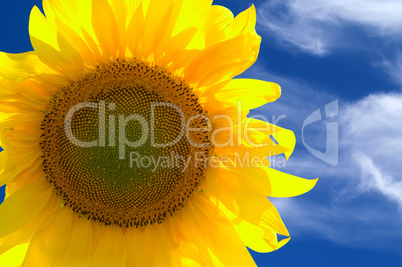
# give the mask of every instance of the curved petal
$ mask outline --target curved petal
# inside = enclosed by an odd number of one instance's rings
[[[171,15],[175,5],[180,6],[181,5],[176,3],[172,0],[166,0],[164,1],[145,1],[149,3],[145,14],[143,38],[142,41],[140,58],[146,59],[156,50],[158,46],[161,42],[167,29]]]
[[[107,0],[92,0],[92,25],[98,41],[100,46],[103,51],[103,56],[106,60],[111,59],[115,59],[117,56],[120,43],[119,40],[119,30],[117,24],[116,19],[110,6]]]
[[[288,149],[288,151],[284,152],[287,160],[290,156],[293,152],[296,144],[296,139],[294,134],[293,131],[283,128],[276,126],[276,130],[272,135],[280,146],[284,147]]]
[[[265,228],[261,226],[252,224],[245,221],[243,221],[234,227],[247,247],[248,247],[257,252],[264,253],[271,252],[276,250],[280,248],[287,243],[290,239],[290,237],[279,241],[278,240],[276,232],[271,230],[270,228]]]
[[[134,57],[139,55],[141,50],[141,43],[143,39],[144,29],[145,19],[142,5],[142,1],[138,7],[137,7],[133,16],[130,20],[128,25],[126,34],[127,36],[127,43],[129,50],[130,48],[131,53]]]
[[[227,38],[232,38],[240,34],[249,32],[254,31],[256,24],[256,13],[255,6],[252,4],[248,9],[238,14],[232,22],[224,29],[226,39]]]
[[[202,253],[201,248],[208,248],[215,257],[226,266],[254,266],[255,264],[240,238],[233,228],[232,224],[227,221],[204,195],[201,192],[196,198],[189,202],[183,215],[183,223],[187,229],[190,237]],[[203,255],[204,259],[207,256]]]
[[[48,24],[66,39],[69,43],[82,57],[84,61],[88,66],[93,68],[103,61],[99,50],[99,46],[92,24],[91,16],[92,14],[92,1],[90,0],[81,1],[71,0],[45,0],[43,3],[43,8],[45,12]]]
[[[265,195],[271,188],[268,179],[264,183],[254,177],[255,173],[246,174],[250,176],[243,176],[239,173],[236,172],[237,168],[228,169],[218,168],[213,170],[209,169],[206,174],[205,192],[212,195],[216,199],[220,201],[229,210],[235,215],[242,219],[246,220],[250,223],[258,225],[265,217],[269,225],[275,232],[283,235],[287,235],[287,231],[278,213],[272,203],[267,199]]]
[[[44,64],[39,59],[35,52],[31,51],[33,52],[29,52],[18,54],[9,54],[11,53],[0,52],[0,76],[14,81],[19,82],[29,77],[43,73],[55,73]]]
[[[67,243],[66,237],[70,235],[72,227],[74,212],[67,208],[59,208],[59,211],[46,221],[38,230],[33,237],[28,249],[26,256],[22,265],[23,267],[27,266],[35,266],[48,267],[55,266],[60,256],[62,256],[65,250]]]
[[[16,230],[24,225],[42,210],[47,203],[52,193],[52,188],[47,181],[39,181],[25,186],[7,198],[0,206],[0,217],[2,218],[0,221],[0,238]]]
[[[208,266],[208,263],[201,257],[199,252],[197,248],[194,244],[190,243],[186,243],[181,246],[181,265],[184,267],[197,267]]]
[[[25,145],[14,143],[6,142],[10,139],[6,139],[5,135],[0,132],[0,136],[2,140],[2,146],[4,150],[0,155],[0,175],[0,185],[3,185],[9,183],[20,174],[22,173],[22,175],[31,174],[37,167],[38,159],[40,159],[41,153],[40,149],[35,145]],[[17,158],[16,155],[20,155],[25,153],[25,162],[21,163]]]
[[[121,228],[114,226],[109,226],[103,234],[101,239],[96,249],[93,260],[93,266],[106,267],[112,266],[121,267],[125,267],[126,255],[126,250],[125,239]],[[113,246],[110,245],[113,244]]]
[[[125,235],[127,253],[126,266],[152,266],[153,261],[153,257],[151,253],[151,248],[145,245],[145,238],[144,233],[140,230],[136,228],[130,228],[126,230]]]
[[[184,1],[179,15],[175,24],[172,36],[174,36],[187,29],[193,27],[200,28],[206,23],[207,19],[206,15],[209,11],[211,7],[213,0],[188,0]],[[187,49],[203,49],[205,46],[205,41],[200,40],[195,38],[193,43]]]
[[[0,81],[0,88],[1,92],[0,99],[0,106],[7,105],[12,105],[11,101],[12,102],[21,102],[36,109],[38,111],[43,110],[43,108],[48,102],[52,95],[54,95],[46,91],[47,88],[37,81],[33,80],[36,78],[32,78],[24,80],[20,82],[16,82],[6,79]],[[38,74],[43,77],[43,74]],[[53,90],[57,90],[54,87]]]
[[[275,207],[271,204],[262,215],[260,221],[256,223],[253,223],[243,217],[239,217],[223,205],[218,206],[222,213],[234,222],[234,228],[246,246],[257,252],[265,253],[273,251],[283,246],[290,238],[285,239],[278,242],[277,234],[288,236],[289,234],[280,217]]]
[[[261,39],[254,31],[234,37],[211,46],[202,51],[191,63],[184,71],[186,80],[194,86],[200,87],[209,86],[219,82],[233,78],[233,77],[242,73],[254,63],[258,56]]]
[[[232,22],[234,18],[233,14],[230,10],[223,6],[213,5],[209,10],[207,15],[209,18],[208,22],[206,26],[205,38],[206,46],[209,46],[226,37],[223,30]]]
[[[29,245],[29,243],[24,243],[26,244],[21,244],[9,250],[5,253],[0,255],[0,266],[16,267],[21,265],[24,259],[27,250]]]
[[[55,21],[58,32],[58,34],[62,36],[68,43],[82,58],[82,60],[89,68],[94,69],[96,65],[100,64],[100,55],[95,52],[99,52],[97,48],[94,53],[87,45],[83,36],[80,36],[80,33],[75,31],[65,24],[58,18],[56,16]],[[95,53],[96,55],[98,57],[95,57]]]
[[[317,184],[318,178],[312,180],[308,179],[304,179],[299,177],[284,173],[274,169],[262,167],[262,168],[266,173],[268,178],[271,185],[271,192],[270,197],[291,197],[300,195],[305,193],[309,191]]]
[[[78,218],[74,223],[72,228],[71,233],[68,237],[68,241],[63,255],[59,260],[58,266],[90,266],[92,259],[92,255],[91,253],[92,249],[93,235],[93,231],[92,226],[93,222],[88,220],[85,218]]]
[[[0,254],[2,254],[9,250],[15,246],[28,242],[30,242],[34,234],[41,225],[52,215],[59,209],[62,202],[56,195],[57,194],[52,194],[52,195],[44,209],[40,212],[26,224],[17,230],[10,234],[0,239]],[[9,187],[7,184],[7,189]]]
[[[32,45],[39,59],[44,63],[55,71],[71,80],[78,80],[83,77],[84,74],[82,68],[82,59],[76,51],[67,43],[57,35],[56,28],[52,28],[48,21],[37,7],[35,6],[31,12],[29,24],[29,32]],[[61,54],[60,49],[62,49],[66,54]]]
[[[228,156],[234,161],[238,159],[242,161],[258,157],[260,162],[268,162],[266,158],[275,155],[284,154],[288,160],[293,151],[296,143],[295,134],[291,131],[258,119],[248,118],[244,118],[244,112],[237,111],[237,113],[219,114],[219,112],[212,112],[210,116],[213,126],[211,141],[214,146],[214,151],[219,157]]]
[[[42,4],[46,17],[51,25],[54,27],[56,19],[62,21],[64,24],[69,25],[75,30],[79,30],[79,20],[77,20],[78,16],[78,6],[76,0],[44,0]],[[90,2],[85,0],[80,2],[84,2],[83,4]]]
[[[202,96],[207,98],[205,105],[214,107],[219,106],[223,109],[228,106],[235,106],[247,111],[261,106],[269,102],[273,102],[279,98],[281,94],[281,89],[279,85],[275,83],[251,79],[233,79],[225,86],[215,91],[206,90]]]
[[[43,167],[39,158],[31,168],[28,168],[20,173],[18,173],[14,179],[11,182],[7,183],[6,194],[7,196],[12,194],[18,190],[26,185],[40,180],[41,179],[45,179],[45,176],[43,172]]]
[[[150,250],[153,256],[153,266],[164,266],[168,267],[170,266],[174,266],[172,262],[172,254],[175,249],[172,240],[168,235],[166,229],[164,229],[164,225],[152,225],[146,227],[144,231],[145,239],[145,244],[149,244],[147,248],[145,248]]]
[[[126,31],[127,25],[131,16],[127,13],[127,9],[128,9],[127,5],[131,6],[131,4],[127,3],[128,1],[112,0],[110,1],[109,1],[115,18],[118,29],[119,35],[119,57],[124,58],[126,50],[127,44]],[[135,5],[137,4],[136,1],[129,1],[131,2]]]

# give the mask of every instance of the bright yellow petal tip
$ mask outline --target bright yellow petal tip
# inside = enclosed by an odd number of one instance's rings
[[[28,249],[29,243],[25,243],[27,244],[21,244],[16,246],[4,253],[0,255],[0,266],[15,267],[20,267],[24,259],[26,253]]]

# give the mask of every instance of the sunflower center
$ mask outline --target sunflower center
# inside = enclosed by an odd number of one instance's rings
[[[155,223],[161,223],[186,203],[197,190],[204,177],[204,172],[212,148],[210,142],[211,132],[207,114],[190,88],[180,79],[171,75],[163,69],[148,65],[134,60],[129,62],[118,60],[113,63],[99,68],[81,80],[73,83],[59,91],[52,99],[42,122],[41,144],[44,171],[57,192],[64,199],[65,204],[81,215],[108,225],[112,224],[127,227],[135,226],[140,227]]]

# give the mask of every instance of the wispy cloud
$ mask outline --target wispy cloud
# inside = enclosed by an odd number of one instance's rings
[[[380,60],[373,65],[376,66],[384,69],[384,70],[397,84],[402,85],[402,54],[400,50],[395,50],[392,54],[392,55],[387,57],[387,56],[382,55],[380,56]]]
[[[389,198],[395,201],[402,207],[402,180],[399,179],[387,174],[386,171],[380,169],[374,162],[372,158],[364,154],[358,153],[353,156],[355,156],[355,160],[358,164],[361,170],[361,175],[362,179],[361,184],[361,188],[365,191],[375,190],[380,192]]]
[[[348,103],[341,107],[339,120],[340,130],[340,163],[336,168],[315,161],[317,175],[322,176],[321,185],[318,190],[327,192],[327,196],[321,199],[322,202],[316,202],[318,198],[300,202],[292,200],[286,203],[283,207],[290,220],[298,222],[305,220],[300,225],[293,224],[299,233],[308,233],[317,235],[335,242],[359,247],[363,246],[376,247],[386,246],[391,248],[395,242],[402,242],[402,232],[399,227],[402,222],[402,166],[399,161],[402,150],[402,94],[394,94],[376,94],[368,96],[356,102]],[[323,138],[317,135],[317,142],[323,142]],[[385,238],[389,241],[382,242]]]
[[[345,109],[342,121],[344,126],[343,131],[343,138],[344,150],[352,157],[348,169],[355,169],[359,171],[361,180],[359,189],[363,191],[375,191],[379,192],[391,200],[396,201],[402,208],[402,167],[400,160],[402,153],[402,94],[378,94],[369,96],[353,104],[351,104]]]
[[[329,0],[325,1],[319,0],[302,1],[292,0],[269,0],[258,8],[259,19],[259,25],[275,36],[277,40],[292,47],[296,47],[302,51],[318,55],[324,55],[336,46],[345,46],[348,40],[352,36],[346,36],[341,32],[351,25],[363,27],[367,30],[367,35],[394,38],[395,34],[400,34],[402,31],[402,3],[397,0],[386,0],[382,1],[370,0]]]
[[[307,238],[322,239],[331,241],[335,243],[358,248],[377,248],[400,249],[394,244],[400,244],[402,237],[402,233],[400,226],[402,220],[400,216],[389,209],[376,205],[359,207],[359,205],[348,202],[334,203],[327,205],[323,205],[319,203],[303,200],[304,196],[290,199],[271,199],[277,209],[282,216],[284,221],[288,228],[291,235],[298,239]]]

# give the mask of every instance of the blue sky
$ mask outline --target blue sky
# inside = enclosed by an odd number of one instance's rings
[[[262,114],[270,118],[280,118],[278,125],[294,130],[297,138],[297,145],[294,153],[282,171],[308,178],[321,177],[314,190],[302,196],[288,199],[271,199],[277,207],[292,237],[291,241],[279,251],[263,255],[253,254],[259,266],[324,266],[402,266],[402,167],[401,163],[402,141],[402,2],[393,0],[329,0],[325,1],[267,0],[253,2],[236,0],[227,1],[219,0],[214,3],[226,6],[236,14],[254,4],[257,9],[257,31],[263,38],[258,62],[241,76],[276,82],[282,86],[282,96],[278,101],[255,110],[251,114]],[[28,34],[28,17],[32,5],[40,5],[40,1],[21,1],[16,4],[9,1],[1,3],[0,15],[0,51],[21,52],[31,50]],[[313,155],[305,145],[324,153],[327,139],[326,124],[338,122],[339,162],[334,166]],[[325,120],[324,106],[336,100],[339,104],[339,115]],[[303,129],[303,122],[319,108],[324,119],[310,124]],[[336,144],[336,140],[329,140],[330,145]]]

